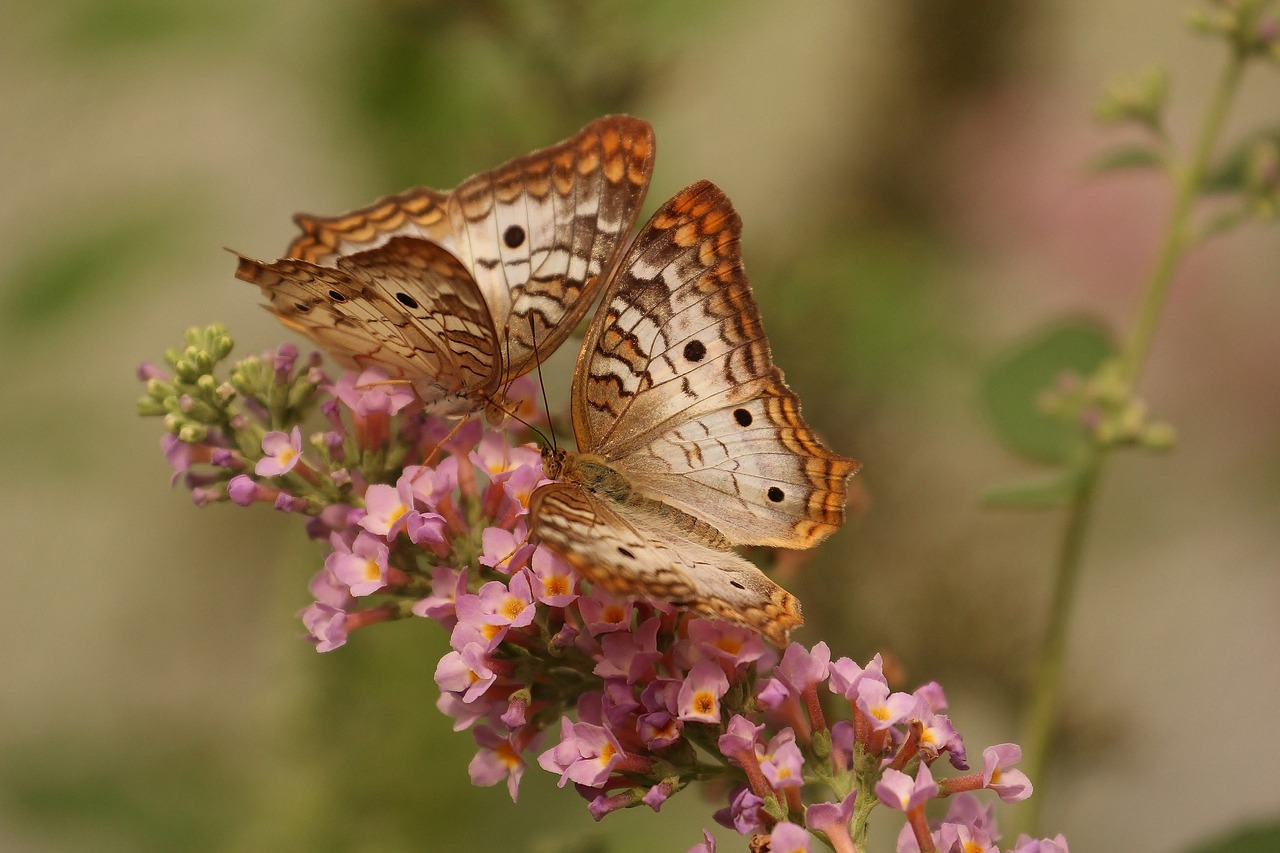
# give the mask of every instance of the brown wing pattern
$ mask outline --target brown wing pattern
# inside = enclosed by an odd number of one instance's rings
[[[616,594],[670,601],[693,608],[701,614],[754,628],[776,645],[785,645],[789,631],[803,622],[798,601],[749,562],[732,552],[712,548],[677,534],[660,518],[634,512],[624,514],[575,485],[556,483],[538,488],[530,502],[530,515],[535,521],[537,538],[563,555],[581,576]]]
[[[662,207],[642,230],[606,294],[580,354],[575,378],[574,425],[580,448],[610,459],[636,489],[711,524],[732,542],[797,548],[815,545],[843,524],[847,477],[858,469],[857,463],[829,451],[801,418],[799,401],[772,362],[769,346],[742,266],[738,240],[742,222],[720,189],[705,181],[687,187]]]
[[[646,122],[626,116],[609,116],[590,123],[576,136],[560,144],[517,159],[497,169],[468,179],[454,191],[449,202],[449,216],[458,241],[458,255],[473,273],[495,319],[505,355],[509,350],[508,379],[525,373],[566,339],[588,308],[622,248],[643,203],[653,166],[654,142],[652,129]]]
[[[446,211],[449,195],[427,188],[416,188],[397,195],[386,196],[370,205],[333,217],[318,217],[300,213],[293,218],[303,233],[293,240],[286,251],[285,257],[303,260],[322,266],[332,266],[338,257],[373,248],[398,235],[418,236],[451,250],[455,244]]]
[[[429,411],[450,416],[474,410],[475,401],[494,391],[499,381],[496,340],[485,303],[466,269],[443,248],[419,238],[397,237],[379,247],[337,259],[336,268],[291,258],[268,263],[240,256],[236,277],[258,285],[281,323],[308,336],[347,367],[382,367],[391,377],[410,380]]]

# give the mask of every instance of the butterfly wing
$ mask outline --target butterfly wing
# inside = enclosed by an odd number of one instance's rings
[[[684,189],[664,205],[638,235],[604,297],[579,356],[574,385],[573,421],[580,448],[607,458],[637,491],[709,523],[733,543],[797,548],[815,545],[843,524],[847,479],[859,465],[828,450],[801,417],[799,401],[773,363],[756,304],[742,268],[739,245],[741,222],[728,199],[714,184],[703,181]]]
[[[508,359],[506,379],[522,375],[561,344],[584,315],[620,253],[642,205],[653,168],[654,144],[653,130],[646,122],[626,116],[608,116],[592,122],[573,138],[467,180],[450,196],[448,213],[457,242],[456,254],[471,270],[495,320],[504,357]]]
[[[403,193],[382,198],[370,205],[333,217],[320,217],[299,213],[293,219],[303,232],[291,242],[284,256],[323,266],[333,266],[339,257],[374,248],[399,235],[416,236],[451,250],[457,247],[447,214],[449,194],[419,186]]]
[[[399,236],[373,249],[338,258],[334,268],[292,258],[268,263],[240,256],[236,277],[258,285],[270,303],[269,309],[288,327],[307,335],[344,365],[357,368],[380,367],[392,378],[410,380],[430,412],[445,415],[466,414],[496,388],[500,378],[496,336],[485,302],[466,268],[444,248],[419,238]]]
[[[624,515],[616,508],[573,484],[553,483],[540,487],[531,498],[530,509],[538,539],[564,556],[582,577],[616,594],[640,596],[690,606],[701,614],[752,627],[778,646],[785,645],[789,631],[803,622],[798,601],[746,560],[732,552],[712,548],[676,533],[659,517],[633,511]]]

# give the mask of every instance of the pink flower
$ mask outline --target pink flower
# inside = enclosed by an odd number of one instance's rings
[[[1019,835],[1014,847],[1009,853],[1069,853],[1067,842],[1063,834],[1059,834],[1051,839],[1033,839],[1025,835]]]
[[[310,638],[316,645],[318,652],[327,652],[339,647],[347,642],[346,611],[316,601],[301,612],[301,618]]]
[[[714,816],[715,820],[722,825],[733,829],[743,835],[750,835],[761,831],[763,827],[761,816],[761,808],[764,804],[764,800],[753,792],[747,785],[741,785],[731,794],[729,806],[716,812]]]
[[[678,697],[678,717],[684,721],[695,721],[719,724],[721,716],[720,700],[728,690],[729,682],[719,664],[712,660],[703,660],[694,665],[681,688]]]
[[[561,718],[561,743],[539,755],[539,764],[548,771],[560,774],[560,787],[570,780],[590,788],[599,788],[607,780],[612,769],[622,758],[623,750],[613,734],[605,727],[583,722],[573,723],[567,718]]]
[[[589,595],[582,597],[578,600],[578,607],[588,632],[594,636],[610,632],[630,630],[634,606],[631,600],[618,598],[597,587],[593,587]]]
[[[405,525],[407,516],[413,505],[412,489],[402,479],[396,486],[377,484],[368,486],[365,497],[367,513],[360,521],[360,526],[371,533],[390,539],[394,538]]]
[[[852,702],[857,699],[859,686],[864,679],[876,680],[888,686],[883,671],[883,662],[880,654],[876,654],[864,669],[849,658],[843,657],[830,664],[830,675],[828,683],[832,692],[843,695]]]
[[[532,554],[533,589],[535,597],[538,601],[551,607],[566,607],[579,597],[576,588],[576,576],[568,563],[547,548],[539,547]]]
[[[870,721],[873,730],[882,731],[900,723],[909,717],[914,712],[919,700],[910,694],[900,693],[891,693],[887,685],[874,679],[864,679],[859,682],[856,705]]]
[[[348,587],[353,596],[362,596],[371,594],[385,587],[389,552],[387,546],[375,536],[362,531],[348,550],[345,542],[335,534],[331,539],[335,549],[326,561],[326,565],[338,581]]]
[[[265,434],[261,443],[262,450],[265,456],[256,463],[255,472],[258,476],[280,476],[289,472],[297,465],[302,451],[300,428],[295,426],[289,435],[278,431],[272,431]]]
[[[452,650],[439,661],[435,673],[435,680],[442,691],[461,693],[464,702],[469,703],[482,696],[496,680],[496,673],[490,668],[485,648],[476,642],[468,645],[460,652]]]
[[[703,841],[691,847],[687,853],[716,853],[716,843],[714,838],[705,828],[703,831]]]
[[[1023,772],[1007,768],[1020,761],[1022,756],[1020,747],[1010,742],[989,747],[983,751],[982,779],[984,787],[994,790],[1004,802],[1016,802],[1028,798],[1032,792],[1031,782]]]
[[[805,829],[793,823],[782,821],[777,824],[770,835],[770,853],[809,853],[811,836]]]
[[[657,649],[657,636],[661,620],[653,616],[631,632],[620,632],[607,634],[600,640],[602,657],[593,670],[595,674],[605,678],[620,678],[631,684],[653,677],[653,665],[664,657]]]
[[[535,614],[535,608],[528,573],[523,570],[512,577],[509,585],[498,581],[487,582],[479,591],[480,605],[486,616],[484,620],[488,625],[522,627],[532,624]]]
[[[346,371],[329,390],[358,417],[366,417],[375,412],[394,416],[412,402],[416,397],[408,386],[402,383],[392,383],[385,372],[376,368],[370,368],[357,375],[354,371]]]
[[[469,766],[469,774],[473,784],[479,786],[492,786],[506,779],[509,793],[513,802],[517,802],[519,783],[526,764],[511,741],[510,736],[502,737],[489,728],[481,726],[476,728],[474,736],[481,748],[473,758]]]
[[[893,809],[907,812],[939,794],[939,787],[934,781],[927,764],[921,763],[914,781],[906,774],[891,768],[884,770],[880,780],[875,787],[876,794],[881,803]]]

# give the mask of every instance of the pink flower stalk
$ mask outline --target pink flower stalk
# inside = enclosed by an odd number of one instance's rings
[[[525,769],[534,764],[582,794],[594,819],[637,805],[657,810],[691,783],[713,778],[725,803],[715,819],[743,835],[767,837],[775,853],[809,850],[816,831],[840,853],[852,853],[858,825],[876,802],[907,814],[907,843],[926,850],[946,843],[983,845],[998,838],[989,816],[959,797],[945,821],[930,829],[922,807],[928,799],[986,787],[1008,802],[1030,795],[1030,782],[1012,766],[1021,755],[1011,743],[987,749],[981,771],[936,781],[929,765],[943,754],[963,769],[964,745],[947,716],[945,694],[933,683],[906,694],[889,690],[879,655],[863,667],[846,657],[833,660],[826,643],[775,649],[747,628],[699,617],[673,604],[618,597],[581,580],[561,556],[528,541],[528,496],[544,480],[537,448],[516,441],[517,425],[489,431],[476,419],[459,424],[426,417],[405,385],[373,372],[346,373],[332,384],[294,350],[284,347],[236,375],[235,391],[210,397],[207,384],[189,387],[153,368],[142,371],[147,382],[188,414],[214,410],[216,421],[164,442],[167,459],[201,501],[272,504],[308,516],[307,533],[330,547],[309,588],[313,600],[300,614],[308,636],[319,652],[341,648],[361,628],[400,618],[429,618],[449,634],[450,649],[437,663],[438,708],[477,743],[468,773],[476,786],[502,783],[516,801]],[[307,412],[319,416],[329,430],[303,460],[300,423]],[[1025,853],[1061,853],[1043,843],[1027,840]],[[875,800],[854,809],[858,789],[875,791]],[[280,400],[306,402],[280,413]],[[694,849],[715,850],[711,835]]]

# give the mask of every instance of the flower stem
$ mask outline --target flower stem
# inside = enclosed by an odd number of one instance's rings
[[[1068,629],[1081,568],[1081,557],[1098,486],[1110,449],[1100,446],[1092,449],[1080,466],[1080,476],[1067,511],[1066,521],[1059,547],[1049,617],[1033,683],[1033,690],[1024,723],[1024,765],[1040,796],[1030,798],[1014,816],[1015,832],[1035,833],[1047,789],[1047,772],[1051,763]],[[1195,239],[1189,223],[1209,162],[1237,90],[1247,55],[1234,48],[1220,77],[1189,163],[1175,169],[1175,198],[1161,247],[1147,282],[1129,340],[1120,355],[1120,377],[1130,386],[1140,377],[1178,264]]]

